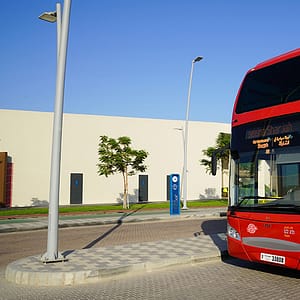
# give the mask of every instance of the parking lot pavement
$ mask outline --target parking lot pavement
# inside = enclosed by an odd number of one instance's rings
[[[182,264],[192,264],[198,262],[211,260],[220,258],[222,253],[226,253],[226,239],[225,234],[221,234],[207,235],[201,234],[191,238],[152,242],[128,244],[108,247],[73,250],[62,253],[66,260],[63,262],[47,263],[43,263],[40,256],[32,256],[15,261],[11,263],[6,267],[5,276],[6,280],[18,284],[22,284],[34,286],[46,286],[71,285],[99,281],[105,278],[120,276],[126,274],[147,271]],[[226,208],[211,208],[188,210],[177,216],[171,216],[166,212],[158,212],[115,215],[102,217],[96,216],[80,216],[68,218],[61,218],[59,223],[60,227],[102,224],[110,224],[124,222],[135,222],[169,220],[177,220],[187,218],[198,218],[219,217]],[[19,228],[30,230],[44,228],[46,220],[45,218],[37,218],[31,222],[27,219],[22,221],[8,222],[0,224],[0,232],[10,232]]]

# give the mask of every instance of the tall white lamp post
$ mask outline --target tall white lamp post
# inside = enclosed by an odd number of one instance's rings
[[[186,210],[187,208],[188,210],[187,203],[187,171],[188,173],[187,166],[187,158],[188,138],[188,125],[189,119],[190,101],[191,89],[192,85],[192,81],[194,65],[197,62],[203,59],[203,57],[199,56],[192,60],[192,62],[190,76],[188,94],[185,123],[184,136],[184,155],[183,176],[183,205],[182,209]]]
[[[58,215],[59,199],[60,177],[61,151],[62,130],[63,112],[64,88],[65,81],[66,59],[68,39],[70,15],[71,0],[64,0],[63,15],[61,19],[61,10],[59,2],[56,5],[57,12],[44,13],[38,18],[51,22],[57,22],[57,64],[56,87],[55,110],[54,108],[53,129],[52,152],[51,163],[50,186],[49,202],[48,225],[48,229],[47,252],[42,257],[42,261],[46,263],[49,262],[56,262],[66,260],[58,251]]]

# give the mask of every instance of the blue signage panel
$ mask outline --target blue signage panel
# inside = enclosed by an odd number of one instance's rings
[[[179,215],[180,213],[180,175],[178,174],[171,174],[170,177],[170,201],[170,215]]]

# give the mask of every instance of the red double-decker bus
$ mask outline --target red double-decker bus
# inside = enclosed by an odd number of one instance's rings
[[[228,251],[231,256],[250,261],[277,265],[300,270],[300,48],[261,63],[248,71],[241,85],[235,102],[232,119],[232,129],[230,151],[231,156],[230,167],[228,221],[227,237],[228,241]]]

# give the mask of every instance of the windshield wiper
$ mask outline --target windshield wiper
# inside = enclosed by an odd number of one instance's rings
[[[254,195],[250,196],[245,196],[240,199],[237,204],[237,206],[239,206],[246,200],[252,199],[257,200],[261,199],[276,200],[283,199],[282,197],[278,197],[266,196],[261,196]]]
[[[272,208],[270,207],[275,208],[273,207],[278,208],[291,208],[300,209],[300,205],[293,204],[289,203],[268,203],[270,204],[259,205],[260,208]]]

